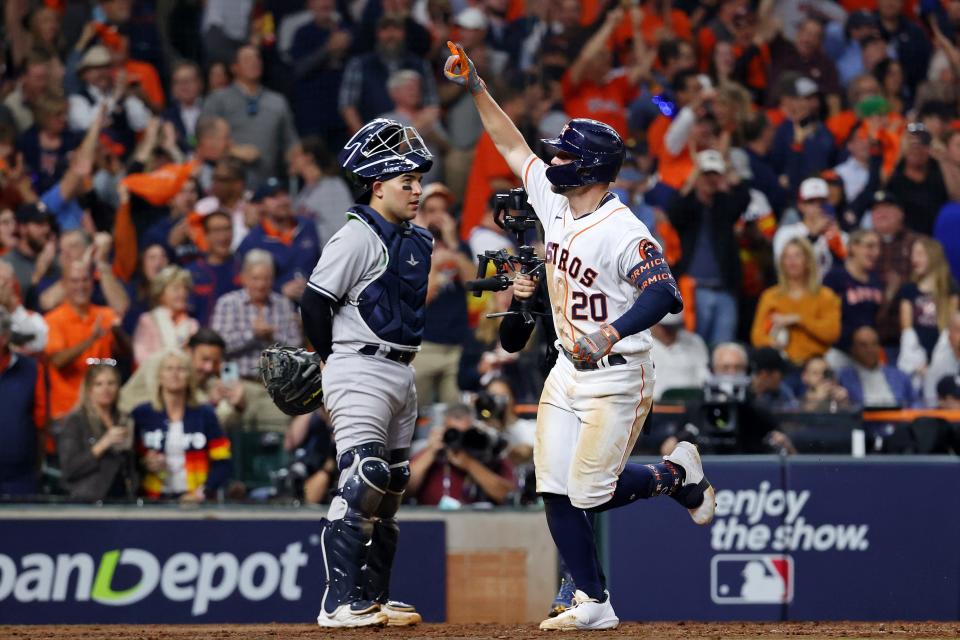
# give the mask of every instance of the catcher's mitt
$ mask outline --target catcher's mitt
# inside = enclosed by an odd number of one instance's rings
[[[276,346],[262,350],[260,358],[260,375],[264,385],[276,406],[287,415],[294,416],[310,413],[323,404],[323,398],[321,374],[321,360],[317,354],[300,348]]]

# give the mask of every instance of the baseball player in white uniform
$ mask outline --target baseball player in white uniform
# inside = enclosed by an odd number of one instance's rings
[[[446,77],[470,89],[486,131],[515,174],[522,179],[529,201],[544,229],[547,284],[561,355],[548,377],[540,400],[534,456],[538,492],[543,496],[549,528],[576,585],[573,607],[541,623],[540,629],[610,629],[619,625],[599,566],[589,512],[603,511],[656,495],[670,495],[687,508],[696,524],[709,524],[715,511],[715,493],[705,477],[696,446],[683,442],[659,464],[647,465],[626,462],[652,404],[655,375],[650,355],[651,339],[648,329],[668,313],[682,310],[682,300],[659,245],[642,222],[607,189],[618,173],[624,154],[624,144],[614,129],[594,120],[576,119],[567,124],[557,138],[543,141],[558,151],[549,166],[532,153],[519,131],[493,100],[462,47],[449,43],[452,53],[445,66]]]
[[[323,399],[332,421],[340,471],[339,493],[332,503],[320,537],[327,579],[317,623],[322,627],[403,626],[417,623],[422,619],[412,606],[388,598],[391,569],[400,531],[395,517],[409,478],[408,454],[417,414],[417,399],[411,363],[420,346],[433,239],[428,231],[410,223],[418,211],[422,176],[432,166],[432,157],[415,130],[390,119],[375,119],[359,130],[337,157],[356,187],[359,202],[347,212],[348,221],[327,243],[309,281],[301,303],[305,331],[324,364],[322,375]]]

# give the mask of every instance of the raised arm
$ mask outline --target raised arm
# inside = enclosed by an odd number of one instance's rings
[[[570,81],[574,86],[580,83],[591,59],[595,57],[602,52],[608,40],[618,25],[623,21],[624,13],[623,9],[617,8],[608,13],[598,30],[588,39],[570,68]]]
[[[444,73],[449,80],[468,88],[473,96],[484,127],[499,152],[516,175],[520,177],[524,161],[533,153],[512,120],[506,115],[489,93],[484,82],[479,76],[473,63],[467,56],[462,46],[447,42],[453,55],[449,56],[445,64]]]

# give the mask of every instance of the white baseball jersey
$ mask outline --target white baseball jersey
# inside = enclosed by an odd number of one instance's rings
[[[648,330],[617,341],[612,351],[626,355],[626,363],[580,371],[562,354],[546,379],[538,410],[534,458],[538,492],[565,494],[576,508],[590,508],[609,501],[651,406],[655,375],[649,353],[653,342]],[[566,197],[553,192],[546,176],[547,165],[533,154],[524,162],[522,176],[529,200],[545,230],[547,278],[554,322],[561,345],[569,352],[580,336],[599,330],[601,324],[613,322],[631,308],[640,295],[637,280],[661,264],[643,251],[651,244],[660,249],[647,228],[616,196],[606,197],[596,211],[574,220]]]
[[[615,196],[611,196],[593,213],[574,219],[566,196],[553,192],[546,174],[547,164],[532,153],[524,162],[521,176],[531,204],[544,229],[546,274],[556,332],[563,347],[571,352],[578,337],[598,331],[602,322],[611,323],[632,307],[640,293],[631,274],[646,257],[642,252],[642,241],[650,242],[661,249],[647,227]],[[626,355],[648,352],[653,344],[648,329],[617,341],[612,351]]]

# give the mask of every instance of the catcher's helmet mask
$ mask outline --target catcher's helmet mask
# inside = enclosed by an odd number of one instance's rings
[[[338,155],[338,160],[352,183],[358,200],[369,193],[374,181],[385,181],[412,172],[428,172],[433,164],[433,156],[415,128],[403,125],[395,120],[383,118],[376,118],[355,133]]]
[[[571,158],[570,162],[549,166],[545,174],[558,194],[577,188],[600,183],[609,183],[615,180],[625,157],[625,147],[618,133],[607,124],[587,118],[576,118],[567,123],[556,138],[542,139],[543,143],[565,157]]]

